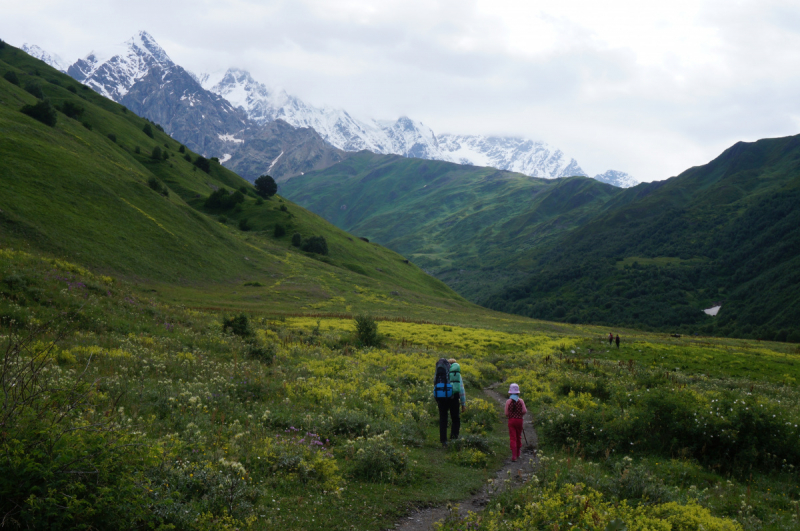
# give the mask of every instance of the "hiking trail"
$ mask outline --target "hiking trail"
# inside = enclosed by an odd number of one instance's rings
[[[510,449],[506,448],[508,456],[502,467],[495,472],[493,485],[486,483],[479,492],[459,501],[452,502],[453,509],[457,504],[459,516],[466,516],[469,511],[479,512],[487,505],[491,497],[509,488],[517,488],[527,482],[538,463],[538,438],[532,423],[530,411],[524,416],[523,424],[529,445],[523,440],[524,447],[519,459],[515,462],[511,462]],[[436,507],[420,508],[398,521],[392,529],[399,531],[429,531],[435,523],[445,519],[451,512],[446,505]],[[502,405],[505,405],[506,398],[494,390],[501,383],[496,383],[483,390],[485,394]],[[510,483],[506,483],[505,479],[510,479]],[[505,423],[500,424],[505,428]]]

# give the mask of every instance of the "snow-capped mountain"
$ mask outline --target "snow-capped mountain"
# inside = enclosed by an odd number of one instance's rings
[[[124,43],[105,51],[93,51],[84,58],[77,61],[67,69],[67,73],[72,77],[89,86],[97,92],[117,102],[128,93],[133,85],[143,78],[154,68],[167,69],[176,66],[153,38],[146,31],[141,31]]]
[[[627,188],[635,186],[640,183],[627,173],[614,170],[609,170],[602,174],[594,175],[594,179],[622,188]]]
[[[37,45],[31,45],[27,43],[23,43],[21,49],[30,55],[61,71],[66,73],[67,69],[69,65],[58,55],[47,52]]]
[[[566,156],[561,150],[555,149],[545,143],[517,137],[488,137],[477,135],[452,135],[447,134],[439,136],[439,144],[444,155],[442,159],[457,163],[491,167],[525,174],[533,177],[554,178],[572,176],[587,176],[574,159]]]
[[[586,175],[575,159],[544,143],[523,138],[473,135],[436,134],[421,122],[405,117],[392,121],[360,120],[342,109],[312,106],[282,90],[274,89],[253,79],[247,71],[234,68],[210,74],[194,75],[173,62],[150,34],[141,31],[124,43],[104,52],[93,51],[67,68],[60,58],[34,45],[25,45],[25,50],[94,89],[101,94],[162,125],[168,133],[194,150],[208,156],[218,156],[227,165],[251,180],[266,171],[275,172],[271,153],[280,146],[278,153],[287,153],[281,160],[293,160],[293,164],[279,163],[282,173],[274,177],[286,180],[309,169],[298,161],[305,154],[314,157],[313,166],[318,170],[321,164],[342,159],[344,152],[366,151],[490,167],[546,178]],[[624,188],[638,183],[624,172],[610,170],[594,178]],[[288,136],[299,144],[294,146],[273,136],[289,134],[286,127],[265,127],[279,120],[306,131],[293,133]]]
[[[244,110],[250,119],[262,124],[279,118],[296,127],[309,127],[315,130],[328,142],[341,150],[353,152],[365,149],[377,153],[449,161],[454,163],[493,167],[537,177],[552,178],[579,175],[587,176],[575,159],[544,143],[516,137],[489,137],[478,135],[436,135],[431,129],[420,122],[404,117],[394,121],[358,120],[342,109],[311,106],[281,90],[272,89],[257,81],[246,71],[239,69],[230,69],[223,73],[205,74],[196,77],[204,87],[228,100],[231,104]],[[623,173],[610,170],[614,175]],[[628,176],[626,184],[633,180]]]

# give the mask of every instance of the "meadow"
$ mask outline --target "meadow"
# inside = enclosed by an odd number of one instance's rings
[[[382,343],[378,348],[360,346],[351,318],[203,310],[164,302],[121,280],[93,273],[75,264],[5,249],[0,254],[3,313],[4,390],[23,382],[3,403],[1,490],[3,521],[42,528],[279,529],[386,529],[414,507],[455,502],[480,489],[507,456],[507,437],[496,405],[480,391],[494,382],[518,382],[535,417],[543,452],[535,478],[494,499],[482,514],[443,523],[444,529],[618,529],[614,521],[624,521],[628,529],[796,529],[798,514],[800,449],[800,394],[797,387],[799,352],[787,344],[625,332],[621,349],[611,349],[598,328],[527,322],[525,328],[487,315],[484,328],[465,324],[477,316],[447,315],[462,324],[376,316]],[[435,408],[429,384],[436,358],[455,356],[461,363],[469,401],[461,444],[444,451],[438,443]]]

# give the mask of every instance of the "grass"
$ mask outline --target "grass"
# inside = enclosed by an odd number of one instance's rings
[[[0,51],[0,73],[16,71],[22,86],[31,81],[41,84],[45,96],[57,107],[68,101],[85,108],[80,122],[59,113],[56,127],[48,127],[19,112],[20,107],[37,99],[4,79],[0,80],[0,121],[4,133],[0,142],[0,187],[0,241],[3,245],[43,252],[142,283],[147,289],[166,290],[173,287],[205,306],[247,305],[252,300],[230,293],[243,284],[257,282],[267,287],[271,299],[286,309],[297,310],[324,303],[335,296],[346,300],[342,308],[359,304],[350,286],[359,285],[386,298],[396,291],[397,307],[410,299],[436,305],[470,306],[451,290],[397,254],[381,246],[351,236],[304,209],[278,196],[258,201],[252,185],[213,161],[209,174],[199,170],[179,152],[179,144],[153,126],[154,139],[142,132],[147,122],[16,49],[7,46]],[[245,190],[245,200],[238,208],[223,212],[206,210],[203,202],[212,191],[222,188],[231,191]],[[305,238],[317,235],[325,237],[330,251],[328,257],[305,253],[290,245],[290,238],[297,231]],[[167,197],[150,188],[148,181],[154,179],[168,188]],[[154,160],[149,155],[156,146],[169,155],[167,160]],[[280,223],[287,229],[284,238],[274,238],[274,225]],[[237,225],[246,218],[252,230],[243,233]],[[198,155],[185,150],[193,161]]]

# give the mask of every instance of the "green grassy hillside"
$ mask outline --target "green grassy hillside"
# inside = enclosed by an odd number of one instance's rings
[[[643,326],[755,338],[800,341],[800,184],[800,136],[736,144],[707,165],[691,169],[665,182],[640,185],[625,191],[607,203],[602,214],[559,240],[557,245],[530,253],[531,279],[482,301],[491,307],[537,317],[572,321]],[[707,317],[698,310],[719,304],[723,305],[717,318]]]
[[[580,177],[549,181],[506,172],[433,161],[361,153],[337,165],[284,183],[283,193],[345,229],[369,237],[408,256],[469,299],[494,309],[541,319],[784,340],[800,341],[800,228],[799,137],[736,144],[708,165],[690,169],[676,178],[623,190]],[[707,317],[701,310],[722,304],[718,318]]]
[[[407,256],[420,266],[430,270],[468,298],[477,299],[525,271],[528,266],[525,251],[577,226],[589,218],[621,190],[604,183],[581,177],[555,180],[538,179],[515,173],[435,161],[380,155],[362,152],[335,166],[292,179],[281,185],[282,193],[351,233],[365,236]],[[482,272],[490,269],[492,273],[488,276]]]
[[[149,286],[168,298],[184,298],[198,305],[249,307],[270,304],[285,311],[356,311],[361,308],[383,309],[387,314],[413,302],[424,305],[471,308],[463,299],[399,255],[379,245],[355,238],[302,208],[277,196],[261,201],[250,184],[211,159],[206,173],[194,163],[199,158],[151,124],[8,44],[0,50],[0,182],[0,240],[3,245],[46,253]],[[25,106],[48,100],[58,110],[56,126],[51,127],[19,111]],[[231,208],[208,210],[204,205],[209,194],[220,189],[242,192],[243,202]],[[303,252],[289,243],[296,232],[304,239],[319,235],[327,239],[328,256]],[[276,238],[275,225],[282,226],[284,234]],[[153,159],[156,148],[163,156]]]

